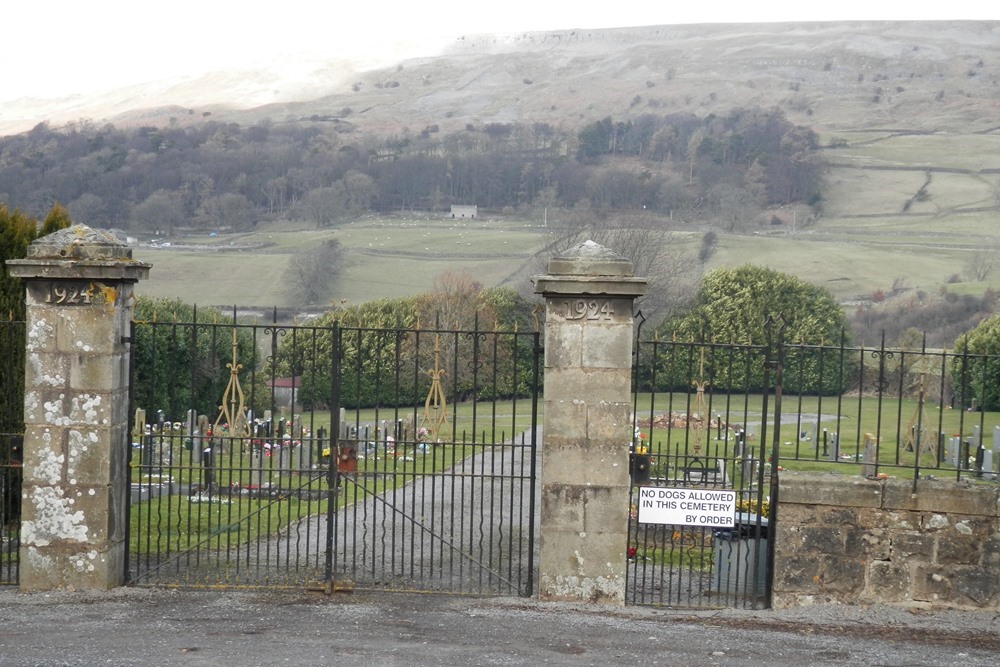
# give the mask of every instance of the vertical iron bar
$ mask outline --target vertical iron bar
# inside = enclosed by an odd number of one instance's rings
[[[534,593],[534,552],[535,530],[536,487],[537,471],[538,402],[540,375],[540,366],[539,361],[542,351],[540,340],[540,332],[534,331],[533,336],[531,409],[530,462],[530,474],[528,482],[529,490],[529,542],[527,550],[528,559],[527,576],[527,584],[521,595],[527,597]]]
[[[335,550],[335,538],[337,530],[337,517],[336,506],[338,502],[340,480],[339,465],[341,385],[340,379],[341,359],[341,334],[338,321],[333,321],[330,332],[332,337],[331,352],[331,378],[330,393],[331,397],[330,452],[327,465],[326,526],[324,581],[327,585],[332,586],[337,562]],[[361,357],[359,349],[358,360]]]

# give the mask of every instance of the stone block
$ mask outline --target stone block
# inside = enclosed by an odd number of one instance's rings
[[[631,403],[631,377],[628,369],[582,369],[575,372],[569,371],[559,371],[551,378],[546,379],[545,388],[547,400],[550,389],[555,393],[551,398],[567,400],[581,400],[590,405],[595,405],[602,401],[614,403]]]
[[[807,537],[803,531],[809,528],[815,528],[814,525],[807,526],[793,525],[788,521],[785,521],[777,526],[775,547],[776,559],[779,553],[783,557],[786,555],[797,555],[806,552],[805,546]]]
[[[806,526],[818,523],[816,508],[807,505],[787,504],[782,504],[780,522],[777,527],[780,531],[784,525]]]
[[[890,510],[898,509],[946,514],[964,514],[996,517],[1000,491],[994,487],[980,486],[965,482],[933,480],[920,480],[916,494],[912,492],[912,482],[900,479],[888,479],[885,484],[884,508]]]
[[[582,342],[582,365],[587,368],[609,368],[630,369],[632,364],[632,342],[634,331],[631,322],[621,324],[598,324],[584,328]]]
[[[123,566],[124,550],[122,543],[101,548],[90,546],[83,549],[72,547],[41,550],[23,545],[20,554],[22,568],[20,574],[19,587],[22,592],[30,592],[72,588],[78,590],[104,590],[120,586],[124,583],[124,570]]]
[[[848,528],[845,534],[845,554],[854,557],[861,557],[867,560],[888,560],[891,554],[889,536],[887,531],[880,529],[861,530]]]
[[[63,390],[70,375],[70,364],[66,355],[50,352],[31,350],[26,354],[25,382],[26,389],[35,389],[43,391],[56,389]]]
[[[958,567],[953,570],[951,578],[952,582],[953,601],[957,604],[983,608],[995,608],[1000,601],[1000,580],[994,568],[982,567]]]
[[[629,485],[628,468],[628,450],[626,444],[598,445],[589,444],[585,441],[569,442],[547,442],[543,449],[542,470],[542,484],[573,485],[616,485],[626,489]]]
[[[879,508],[882,502],[882,483],[831,473],[805,473],[784,471],[780,478],[780,504],[791,504],[822,505],[848,507],[858,507]]]
[[[983,557],[981,564],[985,566],[990,566],[995,568],[1000,566],[1000,533],[993,533],[983,541],[983,548],[982,546]]]
[[[111,426],[112,408],[113,404],[109,393],[84,392],[67,394],[67,414],[70,424],[102,428],[107,428]]]
[[[89,508],[84,504],[78,506],[76,494],[71,486],[53,486],[27,483],[22,486],[21,545],[37,548],[44,548],[63,543],[86,543],[101,531],[101,527],[84,514],[84,510]]]
[[[24,484],[34,483],[52,485],[63,483],[66,478],[66,467],[65,444],[63,440],[65,434],[62,430],[42,425],[27,424],[25,428],[22,471]]]
[[[867,582],[861,597],[861,601],[875,604],[898,603],[909,599],[912,580],[909,566],[895,561],[881,560],[874,560],[868,564],[867,573]]]
[[[68,388],[78,392],[91,392],[108,393],[121,389],[124,374],[121,366],[125,361],[122,355],[114,355],[110,358],[98,355],[78,353],[63,356],[69,360],[69,379]]]
[[[577,369],[582,366],[583,352],[583,326],[577,323],[569,323],[561,321],[551,321],[547,318],[546,325],[544,356],[544,365],[546,369]],[[546,383],[548,380],[548,373],[546,373]]]
[[[815,594],[819,592],[820,561],[811,555],[789,553],[775,558],[773,590],[775,595],[794,592],[799,593]]]
[[[585,400],[561,398],[547,394],[544,401],[544,409],[545,429],[544,442],[547,443],[556,438],[563,441],[583,441],[587,438],[588,407]]]
[[[934,602],[948,601],[952,599],[952,583],[950,579],[950,568],[925,564],[917,564],[913,573],[913,599]]]
[[[556,484],[543,484],[541,490],[541,521],[545,531],[552,530],[577,534],[585,532],[584,515],[585,487]]]
[[[820,525],[814,526],[802,527],[798,533],[798,538],[800,542],[800,548],[803,553],[807,553],[840,556],[845,554],[845,531],[839,527],[829,527]]]
[[[982,554],[982,542],[978,537],[971,535],[964,535],[951,531],[943,531],[935,534],[936,545],[934,563],[943,566],[958,564],[967,565],[980,563]]]
[[[855,508],[851,510],[855,516],[855,527],[859,530],[863,531],[868,530],[884,530],[888,531],[895,522],[895,518],[892,513],[876,508]]]
[[[103,307],[84,307],[74,308],[48,308],[48,317],[55,325],[57,351],[66,354],[76,354],[81,353],[102,355],[112,355],[121,344],[120,336],[115,336],[117,331]]]
[[[841,507],[817,506],[814,510],[819,523],[829,526],[845,526],[856,527],[859,523],[859,509],[854,507]]]
[[[621,535],[623,544],[628,531],[629,497],[627,486],[588,486],[584,504],[584,529],[588,534],[605,533],[613,533]]]
[[[555,575],[542,570],[539,579],[539,598],[543,600],[577,602],[584,601],[596,604],[602,604],[620,606],[625,604],[625,578],[620,579],[604,577],[587,577]]]
[[[866,560],[862,558],[852,557],[841,557],[826,555],[820,558],[821,563],[819,588],[827,593],[835,593],[842,599],[848,600],[844,596],[855,596],[863,590],[865,583]]]
[[[632,407],[630,402],[626,401],[618,402],[600,401],[596,403],[587,403],[587,436],[590,441],[601,441],[629,446],[634,436]]]
[[[914,531],[892,533],[890,544],[890,558],[894,561],[904,561],[915,559],[930,561],[934,556],[935,541],[933,537]]]
[[[109,432],[105,429],[71,429],[67,430],[68,439],[65,454],[67,481],[71,484],[107,485],[111,479],[112,458],[109,443]]]

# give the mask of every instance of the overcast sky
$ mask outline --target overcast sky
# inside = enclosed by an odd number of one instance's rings
[[[922,2],[835,0],[830,2],[718,0],[707,2],[652,1],[636,2],[556,2],[552,0],[500,0],[488,3],[471,0],[339,0],[325,4],[310,0],[169,0],[157,3],[138,3],[133,0],[8,0],[0,12],[4,27],[0,51],[0,102],[28,96],[52,98],[221,69],[264,63],[290,63],[304,55],[327,58],[356,54],[385,56],[431,49],[464,34],[718,22],[869,20],[997,20],[1000,12],[992,2]]]

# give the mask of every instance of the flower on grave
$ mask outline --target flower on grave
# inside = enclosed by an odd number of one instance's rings
[[[422,441],[428,437],[429,433],[428,429],[422,426],[417,429],[416,435],[418,440]]]
[[[643,455],[648,454],[648,449],[646,441],[646,435],[636,426],[634,433],[633,446],[633,450],[636,454]]]

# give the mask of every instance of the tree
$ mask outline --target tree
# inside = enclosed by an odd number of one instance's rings
[[[34,220],[17,209],[9,210],[5,204],[0,203],[0,319],[7,321],[0,329],[0,353],[6,361],[0,365],[0,386],[4,387],[4,400],[0,402],[0,433],[17,433],[23,430],[25,344],[23,328],[18,324],[25,321],[25,290],[22,280],[9,275],[6,263],[8,259],[22,259],[26,257],[29,244],[35,239],[71,225],[68,215],[60,205],[54,204],[41,226]]]
[[[71,222],[65,209],[57,203],[53,205],[42,224],[17,209],[10,211],[5,204],[0,203],[0,318],[7,318],[18,321],[23,321],[25,317],[24,298],[24,286],[20,279],[9,276],[5,262],[9,259],[21,259],[26,257],[29,244],[40,237],[70,226]]]
[[[153,193],[142,202],[133,208],[132,213],[133,228],[155,233],[171,234],[175,228],[183,224],[185,217],[183,199],[179,192],[173,192],[161,189]]]
[[[1000,314],[985,319],[972,329],[958,337],[954,344],[954,356],[951,363],[950,372],[956,395],[964,407],[972,407],[974,402],[982,410],[1000,410]]]
[[[133,317],[136,322],[135,333],[134,403],[150,413],[162,409],[169,420],[182,421],[188,410],[193,409],[214,421],[226,386],[230,378],[230,369],[226,366],[232,362],[232,331],[237,331],[237,358],[242,367],[241,385],[248,391],[252,384],[252,378],[258,370],[260,353],[254,343],[254,334],[246,327],[235,329],[224,314],[214,309],[199,309],[175,299],[152,299],[141,297],[136,300]],[[258,391],[255,398],[263,398]]]
[[[295,294],[299,295],[299,304],[317,304],[326,293],[331,283],[341,268],[343,251],[338,240],[331,239],[310,250],[290,258],[288,266],[283,275],[283,281]]]
[[[87,192],[71,202],[68,206],[73,218],[78,222],[94,228],[108,226],[108,219],[107,206],[101,197]]]
[[[584,127],[578,134],[578,141],[577,158],[583,160],[592,159],[610,152],[612,143],[612,137],[614,130],[614,124],[610,116],[594,122]]]
[[[782,338],[787,342],[806,346],[837,345],[847,342],[847,319],[842,309],[829,291],[773,269],[746,264],[734,269],[718,269],[705,276],[696,294],[693,307],[687,314],[663,325],[660,336],[684,341],[750,345],[764,345]],[[820,353],[802,349],[790,352],[785,361],[784,386],[790,391],[834,393],[842,389],[833,373],[824,374],[822,387],[817,369]],[[746,373],[738,369],[729,368],[731,386],[756,390],[762,389],[763,357],[759,355]]]
[[[342,187],[323,187],[308,191],[303,200],[302,207],[306,218],[310,219],[319,227],[328,227],[344,216],[347,211],[347,203]]]
[[[440,346],[438,361],[447,374],[446,389],[450,400],[501,395],[509,397],[529,386],[531,369],[526,335],[512,345],[512,336],[499,336],[496,331],[529,330],[531,305],[506,288],[484,289],[467,273],[447,273],[438,278],[434,292],[398,299],[384,299],[328,311],[316,323],[317,328],[340,326],[340,395],[344,406],[413,406],[425,401],[430,382],[426,371],[434,365],[435,337]],[[300,399],[305,406],[329,405],[332,380],[326,370],[332,367],[333,337],[323,336],[307,346],[294,336],[279,338],[280,348],[273,358],[275,376],[300,377]]]
[[[991,245],[974,249],[967,259],[965,265],[967,277],[978,282],[985,282],[993,272],[997,259],[1000,254],[1000,248],[995,243]]]
[[[710,230],[703,235],[701,241],[698,256],[699,261],[703,264],[707,264],[707,263],[715,253],[718,243],[718,237],[715,231]]]
[[[253,205],[245,195],[231,193],[226,193],[208,198],[203,204],[203,211],[217,229],[231,229],[235,230],[251,228],[255,223]]]
[[[377,192],[377,187],[374,180],[368,175],[354,170],[349,170],[340,181],[342,188],[346,207],[355,214],[368,210]]]

